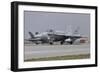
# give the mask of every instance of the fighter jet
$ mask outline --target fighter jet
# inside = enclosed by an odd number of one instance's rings
[[[48,43],[52,45],[53,44],[55,43],[53,42],[60,42],[60,44],[64,44],[66,42],[70,44],[73,44],[75,41],[76,40],[80,38],[82,38],[82,36],[77,35],[79,36],[73,35],[67,35],[66,33],[59,31],[55,31],[51,29],[52,30],[50,30],[46,32],[40,33],[36,32],[34,36],[30,31],[29,34],[31,37],[32,38],[28,39],[30,41],[36,44],[43,43],[41,44],[46,43]],[[77,32],[76,30],[75,32]]]

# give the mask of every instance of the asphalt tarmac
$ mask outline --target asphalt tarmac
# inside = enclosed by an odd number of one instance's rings
[[[57,56],[72,55],[86,54],[90,54],[90,45],[85,43],[86,44],[74,45],[49,45],[45,44],[41,45],[43,44],[37,45],[29,44],[25,44],[24,51],[24,60],[26,60],[34,58],[38,58],[53,57]]]

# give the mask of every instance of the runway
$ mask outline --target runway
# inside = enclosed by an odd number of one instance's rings
[[[90,48],[89,44],[74,45],[34,45],[30,44],[32,45],[25,45],[24,50],[24,60],[26,60],[34,58],[38,58],[51,57],[60,56],[69,55],[73,55],[86,54],[90,54]]]

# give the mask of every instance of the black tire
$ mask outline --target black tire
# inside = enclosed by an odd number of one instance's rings
[[[50,42],[50,45],[53,45],[53,42]]]
[[[37,45],[40,43],[35,43]]]
[[[68,43],[70,43],[72,46],[73,42],[72,41]]]
[[[60,43],[61,45],[64,44],[64,41],[61,41]]]

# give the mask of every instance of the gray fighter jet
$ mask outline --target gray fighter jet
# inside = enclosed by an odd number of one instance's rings
[[[32,32],[29,32],[29,35],[32,37],[29,39],[28,40],[36,44],[43,43],[41,44],[46,43],[48,43],[52,45],[54,42],[58,42],[59,40],[60,44],[64,44],[66,42],[70,44],[73,44],[75,41],[76,40],[80,38],[82,38],[82,36],[76,35],[68,35],[64,33],[59,31],[49,30],[49,31],[41,33],[36,32],[33,36]],[[75,30],[75,34],[77,31],[78,30]]]

